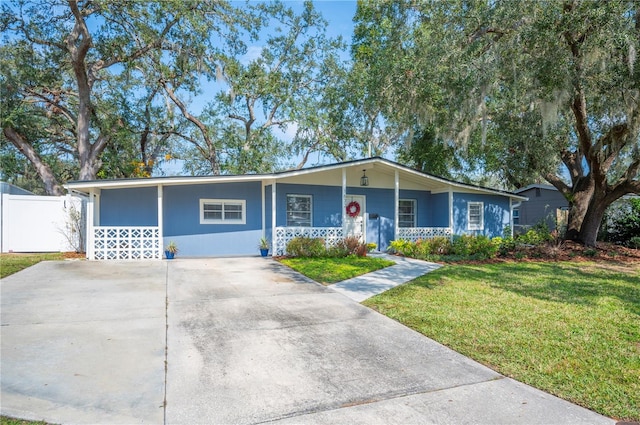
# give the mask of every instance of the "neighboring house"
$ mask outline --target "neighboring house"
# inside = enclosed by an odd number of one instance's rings
[[[528,228],[544,221],[548,226],[550,230],[556,229],[556,224],[566,220],[565,216],[568,209],[568,201],[553,185],[533,184],[517,190],[514,193],[528,198],[528,201],[514,206],[513,212],[514,228],[517,234],[523,232]]]
[[[2,181],[0,181],[0,193],[2,194],[19,195],[36,195],[32,192],[27,190],[6,182]]]
[[[393,239],[415,239],[463,234],[482,234],[493,237],[503,235],[504,227],[513,225],[511,213],[512,203],[527,200],[522,195],[455,182],[429,175],[381,158],[371,158],[335,164],[269,174],[231,175],[193,177],[170,177],[70,182],[66,186],[69,191],[89,195],[87,210],[87,258],[95,259],[161,258],[163,246],[170,241],[176,242],[182,256],[252,255],[258,253],[258,241],[263,235],[271,241],[274,254],[284,254],[287,242],[297,236],[322,237],[329,245],[347,236],[356,236],[367,242],[373,242],[383,251]]]

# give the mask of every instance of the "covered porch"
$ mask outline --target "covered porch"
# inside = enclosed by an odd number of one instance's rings
[[[266,238],[272,240],[273,255],[283,255],[286,251],[286,245],[295,237],[323,238],[328,247],[347,237],[354,236],[367,243],[375,243],[378,250],[385,250],[391,241],[397,239],[417,240],[438,237],[451,237],[453,233],[453,189],[446,181],[435,182],[422,173],[409,169],[399,169],[388,162],[366,161],[338,167],[327,167],[322,170],[303,170],[288,172],[284,176],[264,182],[265,210],[264,225]]]

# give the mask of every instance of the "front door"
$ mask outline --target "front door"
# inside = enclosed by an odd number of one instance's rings
[[[365,214],[366,208],[366,197],[363,195],[347,195],[345,200],[346,208],[345,236],[356,236],[362,241],[366,240]]]

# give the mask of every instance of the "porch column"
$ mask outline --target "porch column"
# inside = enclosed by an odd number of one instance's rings
[[[163,245],[164,245],[163,238],[163,186],[158,184],[157,189],[157,216],[158,214],[157,220],[158,230],[159,248],[158,246],[159,252],[159,259],[163,258],[162,257]]]
[[[95,193],[92,188],[89,193],[89,196],[87,204],[86,231],[86,256],[88,260],[95,260],[94,247],[94,203]]]
[[[275,246],[276,234],[276,181],[272,180],[271,203],[271,216],[272,238],[272,245]]]
[[[395,170],[394,177],[395,182],[394,185],[394,204],[395,202],[394,209],[394,240],[396,240],[399,232],[399,209],[398,211],[399,205],[399,174],[398,170]]]
[[[454,226],[453,205],[453,192],[451,188],[450,187],[448,192],[449,196],[449,226],[453,236]]]
[[[265,200],[266,202],[265,193],[265,182],[263,179],[261,182],[261,223],[262,237],[266,237],[266,210],[265,212],[266,207]]]
[[[343,236],[346,236],[346,169],[342,167],[342,191],[341,204],[342,218],[342,222]]]
[[[513,238],[514,232],[513,209],[514,210],[513,202],[512,198],[509,198],[509,211],[510,215],[509,220],[510,218],[510,225],[509,223],[510,229],[510,237]],[[504,237],[508,236],[503,234],[503,238]]]
[[[94,218],[93,222],[94,226],[100,226],[101,224],[100,210],[101,202],[101,190],[97,189],[95,193],[94,206]]]

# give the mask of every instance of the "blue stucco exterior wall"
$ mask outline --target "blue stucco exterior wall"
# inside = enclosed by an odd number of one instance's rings
[[[365,223],[366,229],[366,243],[376,243],[379,250],[386,250],[390,242],[394,237],[394,190],[390,189],[365,188],[360,187],[347,188],[347,196],[351,194],[356,195],[364,195],[366,199]],[[370,218],[372,214],[377,214],[378,218]]]
[[[258,255],[257,245],[262,233],[263,196],[264,196],[265,232],[268,239],[272,241],[272,185],[262,187],[262,182],[236,182],[212,184],[169,186],[163,188],[163,227],[164,244],[175,240],[180,250],[180,256]],[[510,206],[508,196],[484,194],[453,193],[453,234],[484,234],[491,237],[502,236],[504,228],[510,224]],[[102,189],[100,197],[100,226],[157,226],[157,187],[124,189]],[[276,226],[286,226],[286,199],[288,194],[312,195],[313,200],[313,227],[342,227],[342,188],[338,186],[304,185],[279,183],[276,187]],[[362,195],[366,196],[365,221],[367,241],[376,243],[381,250],[386,249],[394,236],[394,190],[363,187],[347,187],[347,195]],[[415,199],[417,203],[417,227],[449,227],[449,193],[433,194],[427,191],[400,190],[400,199]],[[246,201],[246,224],[200,224],[200,199],[238,199]],[[484,228],[480,230],[467,230],[467,202],[484,202]]]
[[[107,189],[103,189],[100,194],[100,226],[158,226],[158,212],[157,187],[147,187],[145,188]]]
[[[333,186],[303,185],[290,184],[276,184],[276,200],[277,204],[276,215],[276,226],[286,226],[286,203],[287,195],[291,194],[300,195],[312,195],[312,213],[313,227],[338,227],[342,225],[341,205],[341,188]]]
[[[491,237],[503,236],[504,228],[510,224],[510,211],[509,198],[497,195],[458,193],[454,193],[453,198],[454,224],[453,231],[455,235],[466,234],[482,234]],[[484,229],[480,230],[469,230],[467,219],[467,206],[468,202],[484,202]]]
[[[431,225],[427,227],[449,227],[449,193],[440,193],[436,194],[431,194],[431,212],[432,216]]]
[[[172,240],[178,244],[181,256],[250,255],[258,253],[257,246],[259,239],[262,235],[262,211],[261,182],[243,182],[241,183],[225,183],[201,185],[166,186],[164,190],[164,201],[163,205],[164,213],[164,236],[165,242]],[[200,199],[237,199],[246,201],[246,224],[200,224]]]

